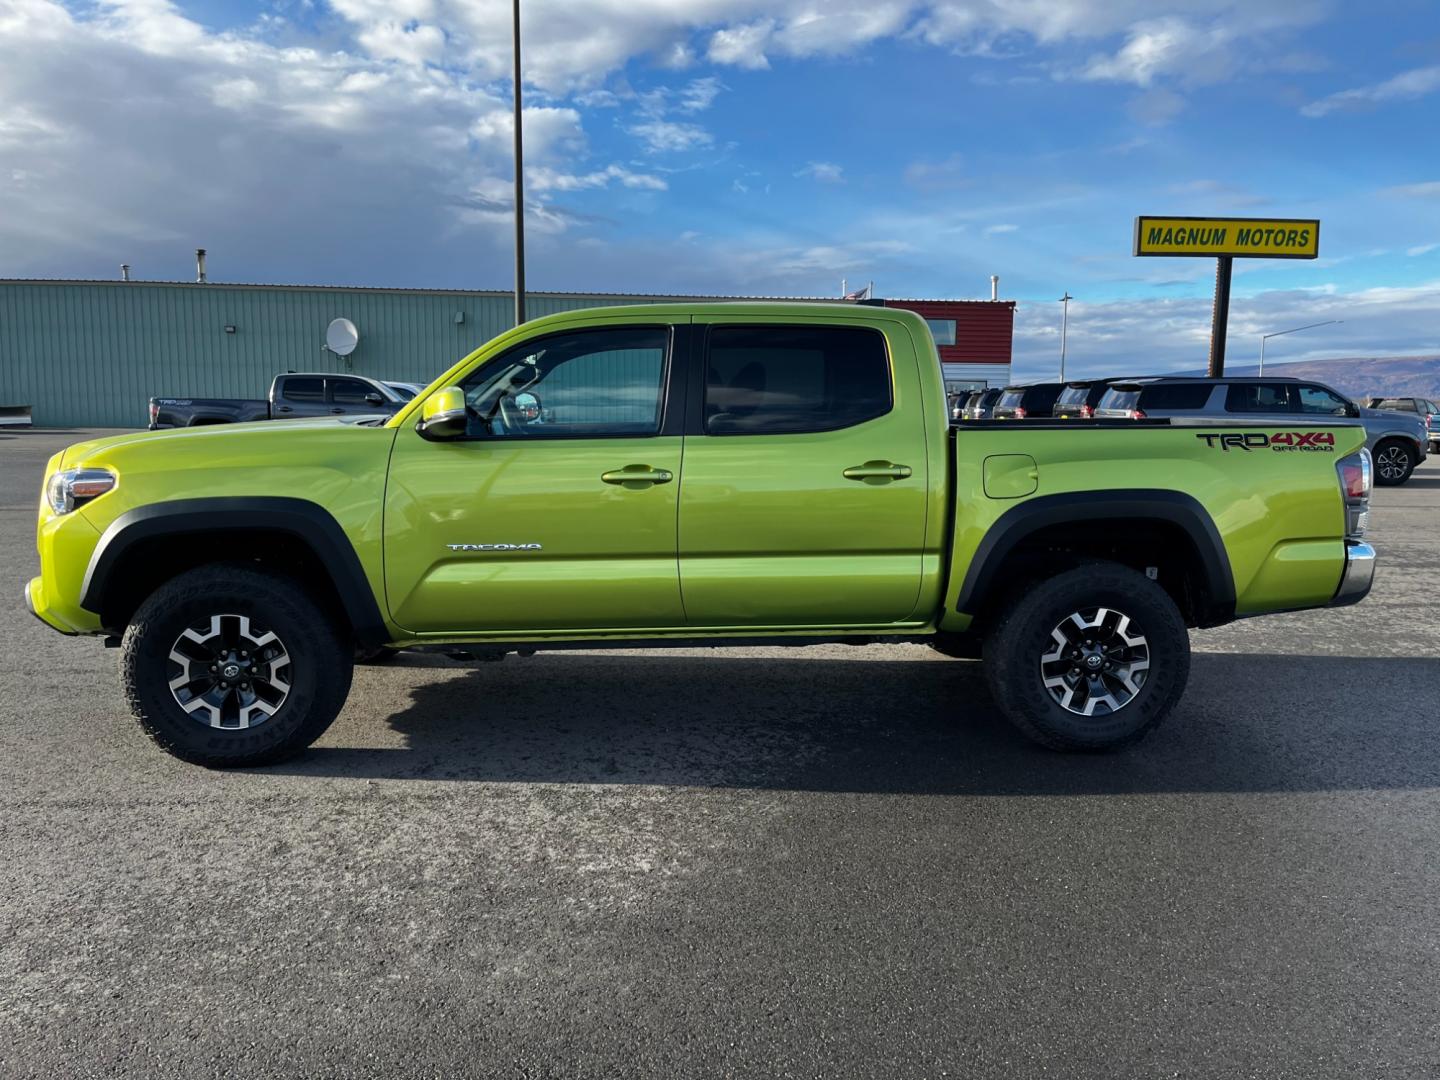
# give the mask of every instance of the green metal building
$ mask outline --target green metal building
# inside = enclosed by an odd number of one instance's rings
[[[275,374],[288,371],[350,372],[391,380],[428,383],[457,360],[513,324],[513,296],[509,292],[119,281],[0,280],[0,406],[29,405],[36,427],[144,427],[150,396],[262,398]],[[566,310],[640,302],[717,298],[713,297],[530,293],[526,312],[532,318]],[[335,318],[348,318],[359,329],[359,346],[345,359],[324,349],[326,329]],[[1004,374],[1009,375],[1009,305],[1005,305]],[[942,301],[971,309],[999,307],[985,302]]]

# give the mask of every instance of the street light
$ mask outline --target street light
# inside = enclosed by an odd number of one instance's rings
[[[515,284],[514,289],[515,321],[518,326],[526,321],[526,299],[524,245],[523,174],[521,76],[520,0],[513,0],[512,34],[513,38],[514,178]]]
[[[1263,377],[1263,370],[1266,342],[1270,337],[1282,336],[1322,326],[1343,323],[1344,320],[1329,320],[1282,331],[1260,335],[1259,375]]]
[[[1066,350],[1068,323],[1068,303],[1074,298],[1067,292],[1059,299],[1062,304],[1062,334],[1060,364],[1060,382],[1065,382],[1065,372]]]

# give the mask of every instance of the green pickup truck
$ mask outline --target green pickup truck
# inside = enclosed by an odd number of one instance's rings
[[[843,304],[647,304],[538,318],[483,345],[388,419],[250,424],[123,435],[71,446],[48,463],[37,528],[41,571],[24,589],[29,610],[60,633],[102,635],[121,647],[121,682],[138,723],[165,751],[206,766],[259,765],[298,753],[327,729],[345,701],[356,656],[421,646],[485,657],[541,649],[924,641],[948,656],[983,658],[996,705],[1028,735],[1054,749],[1103,750],[1137,741],[1174,709],[1189,675],[1189,627],[1212,627],[1247,615],[1358,602],[1369,590],[1375,553],[1362,539],[1372,478],[1363,428],[1344,423],[982,422],[951,428],[935,346],[922,319],[901,310]]]

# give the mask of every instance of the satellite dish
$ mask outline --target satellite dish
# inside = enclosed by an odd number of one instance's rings
[[[328,326],[326,332],[326,345],[329,350],[342,357],[349,356],[357,347],[359,340],[359,333],[353,322],[346,318],[336,318]]]

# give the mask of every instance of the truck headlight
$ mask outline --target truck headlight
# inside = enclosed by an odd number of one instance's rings
[[[115,489],[117,480],[114,474],[102,469],[70,469],[52,474],[46,486],[46,500],[53,512],[58,515],[68,513],[98,496]]]

